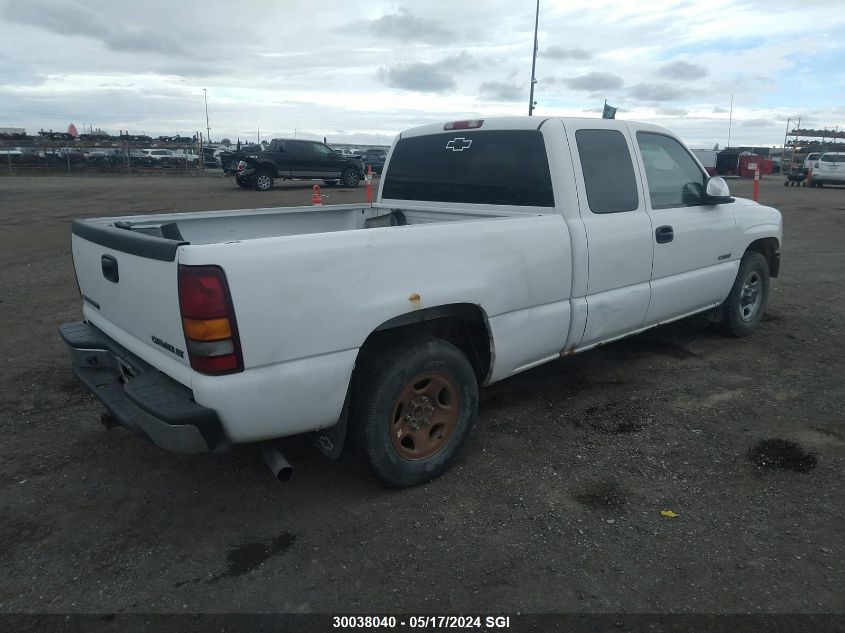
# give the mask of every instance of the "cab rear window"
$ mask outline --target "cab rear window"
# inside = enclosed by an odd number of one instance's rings
[[[477,204],[553,207],[554,199],[547,156],[542,134],[537,130],[462,131],[400,139],[393,150],[382,190],[382,198],[389,199]]]
[[[826,154],[821,157],[821,162],[840,163],[845,163],[845,154]]]

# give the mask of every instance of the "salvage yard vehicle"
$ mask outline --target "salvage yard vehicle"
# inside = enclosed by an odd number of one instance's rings
[[[821,155],[818,160],[812,166],[812,186],[821,187],[826,184],[831,185],[841,185],[845,184],[845,153],[839,152],[829,152]]]
[[[354,188],[364,177],[363,165],[359,157],[345,157],[339,152],[322,143],[315,141],[284,139],[273,139],[265,150],[254,155],[247,155],[232,162],[237,184],[245,188],[252,187],[260,191],[266,191],[272,189],[275,179],[311,179],[322,180],[328,185],[340,183],[345,187]]]
[[[369,168],[374,174],[379,174],[383,171],[386,158],[386,151],[377,149],[367,149],[362,156],[362,161],[365,171]]]
[[[393,487],[419,485],[445,472],[458,456],[476,419],[479,388],[545,363],[687,316],[705,312],[727,335],[746,337],[759,325],[766,306],[771,277],[778,277],[783,223],[778,210],[731,196],[724,179],[711,177],[677,136],[658,126],[617,120],[509,117],[421,126],[399,134],[390,151],[375,204],[159,214],[79,220],[72,224],[72,251],[85,320],[63,325],[59,330],[69,349],[74,373],[106,407],[108,424],[119,424],[169,450],[180,452],[225,451],[234,443],[261,442],[264,458],[281,480],[292,472],[274,439],[308,432],[324,454],[337,459],[347,440],[358,445],[376,474]]]

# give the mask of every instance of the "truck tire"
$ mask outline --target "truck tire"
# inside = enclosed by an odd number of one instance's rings
[[[393,487],[408,487],[423,484],[441,475],[454,463],[471,431],[477,413],[478,387],[475,372],[464,354],[456,347],[442,339],[427,336],[399,342],[367,354],[356,369],[352,399],[352,431],[364,449],[370,466],[381,479]]]
[[[722,306],[723,314],[719,325],[723,332],[738,338],[750,335],[759,324],[765,311],[768,297],[770,284],[768,263],[766,259],[761,253],[754,251],[747,251],[742,258],[736,279],[729,295]]]
[[[344,187],[349,188],[353,188],[357,187],[360,180],[360,176],[358,172],[353,168],[348,168],[343,172],[341,180]]]
[[[252,179],[254,188],[258,191],[270,191],[273,187],[274,182],[273,174],[269,171],[265,170],[257,173]]]
[[[253,185],[252,180],[247,177],[236,177],[236,181],[238,185],[243,188],[251,188]]]

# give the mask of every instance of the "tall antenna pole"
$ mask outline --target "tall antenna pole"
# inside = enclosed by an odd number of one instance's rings
[[[536,82],[535,73],[537,52],[538,48],[538,31],[539,9],[539,0],[537,0],[535,16],[535,26],[533,47],[532,68],[531,73],[530,90],[528,116],[532,116],[535,103],[534,102],[534,89]]]
[[[730,145],[731,134],[732,118],[733,96],[734,96],[732,92],[731,96],[730,109],[729,120],[728,141],[727,146],[729,149]]]
[[[207,91],[204,87],[203,92],[204,90],[205,109],[207,124],[207,138],[210,143],[210,128],[208,112],[207,99]]]

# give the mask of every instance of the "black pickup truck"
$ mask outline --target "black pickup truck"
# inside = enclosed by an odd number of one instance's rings
[[[339,183],[346,187],[355,188],[364,177],[363,165],[360,158],[345,158],[341,154],[322,143],[315,141],[287,139],[273,139],[264,151],[257,153],[244,154],[232,162],[232,169],[239,186],[264,191],[271,190],[275,179],[312,179],[321,180],[330,186]]]

